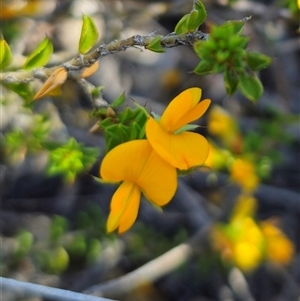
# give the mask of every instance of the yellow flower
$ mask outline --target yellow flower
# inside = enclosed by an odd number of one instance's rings
[[[150,144],[147,140],[134,140],[119,145],[110,151],[103,159],[100,169],[100,174],[103,180],[114,183],[122,182],[112,198],[110,209],[110,213],[107,224],[107,231],[111,232],[117,229],[119,233],[127,231],[133,224],[136,220],[140,203],[140,196],[142,191],[148,200],[158,206],[162,206],[168,203],[175,193],[177,186],[177,174],[176,169],[163,160],[152,148]]]
[[[254,215],[256,207],[256,201],[253,197],[245,195],[241,195],[238,200],[229,223],[221,226],[216,225],[212,238],[217,249],[221,252],[222,259],[227,263],[233,264],[245,272],[255,269],[261,262],[263,260],[265,244],[265,238],[260,227],[259,226],[252,216]]]
[[[268,260],[274,263],[285,265],[289,264],[293,258],[295,254],[295,250],[293,244],[283,232],[278,228],[268,221],[263,221],[265,222],[261,222],[261,228],[266,240],[266,256]]]
[[[236,159],[232,164],[230,168],[231,176],[232,179],[241,186],[244,190],[249,192],[255,190],[259,184],[259,179],[255,172],[255,168],[253,164],[249,161],[242,159]]]
[[[256,268],[260,263],[262,259],[262,253],[258,247],[250,242],[246,241],[241,241],[234,245],[233,254],[235,265],[243,271],[250,271]]]
[[[209,106],[211,101],[208,98],[200,102],[202,90],[198,88],[191,88],[184,91],[172,100],[158,121],[155,120],[150,116],[146,124],[146,136],[154,150],[165,160],[175,167],[181,170],[186,170],[192,167],[203,165],[208,155],[209,147],[207,140],[201,135],[194,133],[185,131],[185,126],[189,123],[196,120],[202,116]]]
[[[232,116],[224,109],[218,105],[214,105],[210,111],[208,117],[208,130],[210,134],[224,138],[226,141],[227,137],[232,138],[238,134],[238,128],[236,123]]]

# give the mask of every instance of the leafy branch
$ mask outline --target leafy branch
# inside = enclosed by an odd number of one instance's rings
[[[194,31],[196,32],[177,35],[174,32],[166,36],[151,34],[146,36],[136,35],[123,40],[113,41],[108,44],[102,44],[90,53],[83,55],[84,54],[79,54],[68,62],[61,64],[61,67],[63,67],[68,71],[71,78],[76,75],[71,71],[79,71],[94,64],[98,60],[108,55],[127,50],[129,48],[142,48],[158,52],[162,49],[175,47],[181,45],[189,46],[192,47],[196,41],[204,40],[208,40],[208,34],[198,31]],[[0,72],[0,81],[5,84],[16,83],[29,83],[35,79],[39,79],[43,80],[47,79],[58,66],[50,68],[44,67],[35,69],[28,71],[20,70],[9,72]]]

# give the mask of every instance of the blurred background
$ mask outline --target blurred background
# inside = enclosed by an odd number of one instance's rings
[[[212,25],[253,16],[245,25],[244,34],[250,37],[249,50],[261,52],[272,58],[272,65],[258,74],[265,88],[261,99],[255,105],[239,93],[227,97],[222,75],[198,76],[192,72],[200,60],[192,49],[181,45],[160,54],[137,48],[107,56],[101,59],[99,69],[88,80],[94,85],[103,87],[103,98],[110,104],[125,91],[125,106],[132,106],[132,100],[159,114],[175,96],[185,89],[194,86],[202,88],[202,99],[209,98],[213,101],[208,112],[199,121],[199,133],[207,137],[211,145],[209,158],[203,167],[180,179],[178,190],[172,201],[160,212],[143,199],[137,222],[125,235],[106,234],[105,227],[111,197],[117,187],[98,183],[93,177],[99,177],[99,167],[105,152],[103,132],[90,132],[97,121],[92,115],[94,105],[81,87],[69,79],[63,86],[62,94],[56,97],[46,97],[29,105],[27,89],[24,97],[1,84],[0,102],[1,116],[1,215],[1,276],[76,291],[84,291],[97,284],[123,276],[182,244],[188,244],[191,252],[185,256],[182,264],[167,261],[155,269],[161,269],[161,274],[145,269],[150,276],[149,282],[141,286],[105,288],[105,296],[121,300],[146,301],[150,300],[165,301],[295,301],[300,300],[300,134],[299,124],[300,102],[299,0],[233,1],[203,1],[209,18],[199,29],[208,34]],[[20,69],[27,57],[47,35],[53,43],[55,51],[48,66],[55,66],[68,61],[77,55],[83,13],[93,17],[99,31],[99,44],[128,38],[134,35],[169,34],[183,15],[191,11],[193,1],[181,0],[150,1],[52,0],[1,0],[1,30],[15,57],[9,71]],[[19,295],[14,292],[1,291],[3,301],[39,301],[47,299]],[[94,152],[94,160],[81,161],[72,157],[76,151],[82,151],[84,157]],[[89,168],[77,174],[72,167],[83,162]],[[42,83],[35,80],[30,87],[36,92]],[[60,147],[50,154],[49,149],[58,143]]]

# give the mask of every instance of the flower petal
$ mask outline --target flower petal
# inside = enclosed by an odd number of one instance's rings
[[[126,180],[133,182],[138,178],[152,150],[151,146],[147,140],[134,140],[119,145],[112,149],[104,158],[101,165],[100,170],[100,174],[103,180],[113,182],[118,182]]]
[[[206,111],[208,108],[211,102],[211,100],[209,99],[205,99],[199,103],[188,112],[179,119],[176,124],[176,130],[179,129],[185,125],[200,118]]]
[[[144,167],[143,172],[137,180],[137,183],[148,200],[157,205],[162,206],[166,204],[171,200],[175,193],[177,188],[177,170],[162,158],[161,158],[151,147],[152,151],[148,158],[147,163]]]
[[[204,137],[199,134],[188,132],[184,132],[177,135],[166,133],[154,119],[150,117],[147,122],[146,127],[146,134],[149,141],[155,151],[165,160],[170,164],[175,167],[181,170],[186,170],[192,167],[198,166],[203,164],[208,156],[209,146],[207,141]]]
[[[175,193],[177,186],[177,170],[160,157],[152,148],[148,140],[133,140],[120,145],[111,150],[105,157],[102,162],[100,170],[101,177],[106,181],[116,182],[125,181],[136,183],[149,200],[157,205],[162,206],[169,202]]]
[[[167,107],[161,117],[160,122],[161,126],[168,132],[173,132],[177,130],[180,126],[178,128],[177,122],[195,106],[199,101],[201,97],[202,91],[200,88],[191,88],[184,91],[174,98]]]
[[[113,196],[111,203],[111,209],[107,223],[107,232],[111,232],[118,228],[119,228],[119,233],[122,233],[126,231],[132,226],[135,221],[137,217],[140,201],[140,190],[133,182],[124,181],[119,187]]]

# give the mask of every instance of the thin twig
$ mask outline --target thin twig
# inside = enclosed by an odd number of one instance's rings
[[[65,67],[68,72],[78,71],[86,67],[89,67],[98,60],[108,55],[127,50],[129,48],[141,48],[148,49],[149,44],[158,36],[151,34],[147,36],[135,35],[127,39],[113,41],[108,44],[102,44],[89,54],[83,55],[79,54],[74,58],[68,62],[62,64],[61,66]],[[28,71],[21,70],[9,72],[4,72],[0,73],[0,81],[6,84],[15,83],[28,83],[36,79],[46,80],[58,66],[55,67],[49,68],[43,67]],[[179,35],[172,33],[166,36],[161,36],[161,48],[170,48],[183,45],[192,47],[195,42],[201,40],[207,40],[209,35],[200,31],[196,31],[196,32]]]
[[[181,266],[189,260],[195,252],[200,250],[203,245],[203,242],[207,240],[207,236],[210,231],[211,224],[209,223],[195,234],[187,243],[183,243],[175,247],[169,251],[149,262],[137,269],[123,276],[98,285],[92,286],[84,292],[98,296],[107,296],[111,298],[117,298],[142,286],[153,282],[175,270]]]
[[[41,285],[25,282],[20,281],[8,278],[0,277],[0,286],[3,290],[7,290],[17,292],[23,296],[25,294],[32,296],[39,296],[45,298],[50,298],[51,300],[62,301],[113,301],[115,300],[100,297],[92,296],[85,294],[70,291]]]

